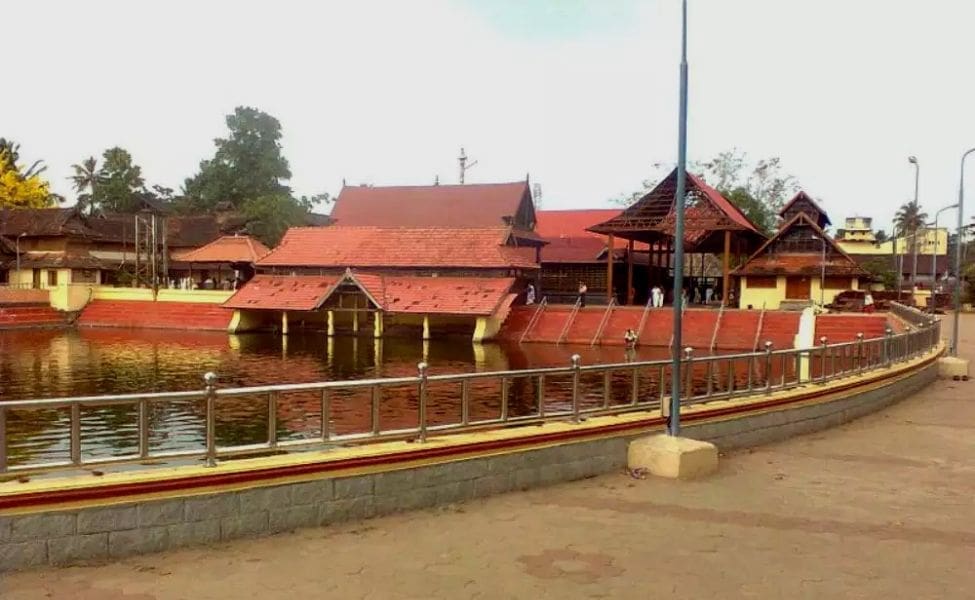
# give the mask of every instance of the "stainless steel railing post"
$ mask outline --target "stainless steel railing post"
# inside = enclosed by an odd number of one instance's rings
[[[70,407],[70,458],[72,463],[77,466],[81,466],[81,405],[77,402],[73,402]]]
[[[766,341],[764,345],[765,349],[765,378],[766,382],[765,387],[765,394],[771,394],[772,378],[772,374],[771,370],[772,362],[772,349],[773,343],[770,341]]]
[[[826,336],[822,336],[820,339],[821,345],[821,376],[820,378],[822,383],[825,383],[827,379],[826,372],[827,354],[828,344],[828,340]]]
[[[891,341],[893,330],[888,326],[885,330],[885,334],[883,344],[883,362],[887,367],[891,367]]]
[[[268,446],[273,449],[277,447],[277,392],[269,392],[267,398],[267,409],[268,415],[267,430]]]
[[[418,394],[419,442],[425,442],[427,437],[427,389],[428,365],[425,361],[417,364],[419,381],[418,386]],[[501,383],[504,384],[504,379]]]
[[[147,459],[149,455],[149,408],[147,399],[141,399],[138,403],[138,450],[140,458]]]
[[[693,380],[693,355],[694,349],[689,346],[684,348],[685,364],[685,374],[684,395],[688,401],[694,397]]]
[[[861,332],[857,332],[857,370],[858,374],[863,374],[864,342],[864,334]]]
[[[328,389],[322,389],[321,396],[321,407],[320,411],[321,425],[321,433],[322,441],[327,443],[330,439],[330,397]]]
[[[580,415],[581,409],[580,404],[580,378],[581,356],[574,353],[571,357],[572,379],[572,406],[573,422],[578,423],[581,421]]]
[[[206,451],[206,466],[211,467],[216,467],[216,457],[215,421],[216,399],[216,389],[217,375],[212,372],[208,372],[204,376],[206,398],[205,417],[206,435],[205,433]]]
[[[6,433],[6,409],[0,404],[0,473],[4,473],[8,470],[7,459],[7,442],[8,444]]]

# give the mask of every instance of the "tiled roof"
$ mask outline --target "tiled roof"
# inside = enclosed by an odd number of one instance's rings
[[[528,247],[514,247],[501,245],[509,236],[509,228],[457,228],[355,227],[332,226],[320,228],[290,228],[276,248],[257,263],[262,267],[321,267],[325,268],[394,267],[417,268],[421,267],[488,268],[536,268],[535,249]]]
[[[501,226],[517,215],[524,199],[528,198],[530,205],[530,192],[526,181],[488,184],[377,187],[369,186],[347,186],[341,190],[330,215],[334,223],[341,226],[420,227],[476,228]]]
[[[782,227],[773,237],[768,240],[740,267],[733,272],[737,275],[771,275],[794,274],[810,275],[821,274],[823,269],[822,251],[806,252],[772,252],[768,249],[774,246],[776,241],[784,237],[795,227],[809,227],[818,238],[826,241],[829,250],[825,267],[825,275],[865,276],[869,275],[862,267],[840,248],[836,242],[828,235],[804,212],[800,212]]]
[[[350,281],[360,288],[386,312],[393,313],[469,315],[491,315],[497,310],[515,282],[513,278],[397,276],[361,273],[348,273],[342,276],[305,276],[259,275],[247,283],[222,305],[228,308],[309,311],[319,308],[342,281]]]
[[[38,252],[34,251],[28,252],[21,251],[20,256],[20,268],[66,268],[89,269],[118,269],[121,261],[101,259],[93,256],[86,252],[74,252],[68,253],[61,251]],[[16,264],[16,256],[7,256],[4,261],[0,261],[0,267],[14,268]]]
[[[261,309],[310,311],[318,308],[342,278],[341,276],[287,276],[259,274],[249,281],[224,303],[223,307],[239,309]]]
[[[580,210],[563,210],[537,211],[536,216],[537,220],[536,231],[548,244],[541,250],[542,262],[559,263],[584,263],[597,262],[603,257],[608,239],[605,235],[589,232],[587,228],[612,218],[622,213],[621,209],[584,209]],[[614,240],[614,249],[626,249],[628,241],[617,236]],[[634,249],[645,250],[649,247],[647,243],[637,242]]]
[[[89,227],[76,208],[53,208],[33,209],[25,208],[9,209],[5,208],[0,211],[0,235],[12,239],[22,234],[30,237],[71,235],[84,236],[95,236],[96,232]]]
[[[173,258],[180,261],[198,263],[254,263],[271,251],[259,241],[249,236],[223,236],[204,246],[179,255]]]
[[[689,172],[687,174],[690,181],[695,185],[726,215],[745,229],[756,233],[760,233],[758,229],[744,213],[733,203],[724,198],[718,191],[710,186],[701,178]]]
[[[490,315],[495,312],[510,290],[515,280],[511,278],[393,276],[369,274],[353,274],[352,278],[372,297],[381,304],[381,309],[391,313],[471,315]]]
[[[825,224],[830,225],[832,224],[827,214],[815,200],[804,191],[800,190],[795,196],[786,203],[778,213],[780,216],[784,216],[795,203],[804,200],[810,203],[821,215]]]

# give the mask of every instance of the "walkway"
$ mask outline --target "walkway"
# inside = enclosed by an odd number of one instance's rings
[[[80,600],[118,600],[324,598],[358,599],[439,598],[759,598],[970,598],[975,584],[975,410],[975,383],[938,382],[932,388],[890,409],[841,428],[725,457],[718,475],[700,482],[641,481],[619,474],[451,507],[219,546],[130,559],[117,564],[11,575],[0,586],[3,599],[68,598]],[[975,316],[964,319],[963,353],[975,358]]]

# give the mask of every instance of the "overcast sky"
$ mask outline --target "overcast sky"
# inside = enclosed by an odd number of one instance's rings
[[[542,186],[545,208],[600,207],[615,195],[638,188],[653,163],[675,161],[679,38],[679,0],[425,0],[332,2],[212,0],[104,1],[4,0],[3,38],[10,60],[0,95],[0,135],[20,141],[24,160],[45,159],[55,190],[74,199],[66,178],[72,164],[115,144],[130,149],[148,181],[178,188],[213,151],[212,139],[225,133],[224,116],[238,105],[256,106],[282,121],[284,150],[294,174],[291,184],[297,194],[338,193],[342,183],[416,184],[457,182],[457,153],[462,144],[478,163],[469,173],[468,182],[515,181],[528,174]],[[885,229],[896,207],[913,196],[913,170],[906,158],[914,153],[921,162],[920,201],[929,213],[957,200],[960,152],[975,145],[975,2],[968,0],[690,0],[690,158],[702,159],[736,146],[755,158],[776,155],[809,193],[822,200],[836,223],[855,213],[870,215]],[[969,210],[975,214],[975,166],[971,166]]]

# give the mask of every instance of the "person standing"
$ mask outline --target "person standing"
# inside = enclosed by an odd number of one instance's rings
[[[586,296],[588,289],[586,283],[580,280],[578,290],[578,298],[577,302],[580,307],[585,307],[586,303]]]
[[[535,289],[533,284],[529,283],[526,290],[526,305],[533,305],[535,302],[536,294]]]
[[[663,303],[663,291],[659,285],[655,284],[651,290],[651,306],[657,308],[662,307]]]
[[[864,297],[864,312],[870,314],[874,313],[874,300],[870,291],[866,291]]]

